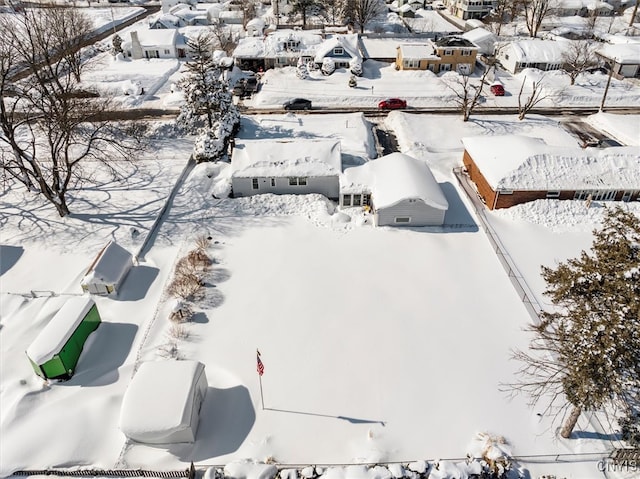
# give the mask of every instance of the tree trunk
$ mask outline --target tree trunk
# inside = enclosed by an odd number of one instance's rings
[[[566,439],[570,437],[573,430],[582,411],[580,407],[573,405],[570,413],[568,417],[565,421],[561,429],[560,433],[561,437]]]

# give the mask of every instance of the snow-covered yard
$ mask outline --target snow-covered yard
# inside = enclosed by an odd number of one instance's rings
[[[335,463],[401,461],[464,456],[477,431],[503,435],[516,455],[604,451],[612,445],[582,417],[574,440],[558,440],[550,417],[537,415],[542,409],[528,407],[524,397],[511,398],[499,385],[511,381],[517,365],[509,360],[511,348],[526,347],[528,337],[521,329],[531,320],[479,224],[471,205],[450,170],[461,163],[461,137],[475,134],[518,133],[545,137],[549,144],[575,145],[575,139],[547,118],[479,117],[464,124],[458,116],[392,114],[386,123],[397,135],[401,150],[429,163],[450,204],[444,227],[415,229],[373,228],[360,209],[344,209],[351,221],[320,196],[261,196],[239,199],[214,199],[229,188],[227,165],[199,164],[180,188],[140,264],[132,270],[118,299],[96,298],[103,323],[90,338],[71,381],[46,385],[34,374],[23,352],[63,302],[65,296],[48,297],[47,292],[80,294],[79,280],[94,255],[112,237],[133,252],[137,251],[190,154],[191,142],[172,138],[167,127],[155,144],[155,156],[125,167],[127,179],[115,182],[105,177],[102,186],[77,190],[70,205],[74,214],[62,220],[38,200],[10,185],[1,198],[2,248],[0,341],[1,475],[17,469],[75,465],[181,467],[186,463],[223,464],[242,458],[297,463]],[[164,291],[176,259],[190,249],[199,233],[214,238],[209,251],[215,261],[186,338],[177,339],[177,356],[204,362],[209,383],[196,444],[163,447],[127,444],[117,426],[122,398],[138,360],[161,360],[171,338],[168,315],[172,306]],[[588,246],[603,207],[582,215],[583,204],[548,201],[488,215],[530,287],[540,296],[539,266],[572,256]],[[240,137],[339,138],[356,164],[374,156],[371,133],[359,115],[299,115],[245,117]],[[576,461],[567,465],[525,464],[532,474],[561,473],[569,477],[596,477],[596,462]],[[254,349],[260,349],[265,367],[263,379],[265,410],[261,407]]]

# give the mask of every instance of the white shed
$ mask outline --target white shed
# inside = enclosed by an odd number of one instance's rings
[[[321,194],[331,199],[337,199],[339,195],[339,178],[342,166],[340,144],[339,140],[290,140],[282,139],[280,140],[244,140],[237,142],[233,150],[231,165],[232,190],[235,197],[241,197],[267,193],[282,194]]]
[[[122,432],[133,441],[150,444],[193,443],[196,439],[200,410],[205,397],[208,385],[204,365],[196,361],[187,361],[167,360],[142,363],[127,389],[123,399],[119,425]]]
[[[90,266],[81,283],[82,291],[94,294],[116,294],[129,271],[133,265],[133,257],[129,252],[111,240],[98,254]]]
[[[427,165],[423,162],[402,153],[393,153],[372,161],[361,166],[345,169],[341,203],[345,206],[346,195],[352,196],[350,190],[359,185],[363,190],[371,192],[371,203],[376,226],[438,226],[443,224],[445,215],[448,208],[448,203],[439,185]]]

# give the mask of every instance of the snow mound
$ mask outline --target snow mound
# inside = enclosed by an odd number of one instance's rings
[[[227,464],[224,468],[224,474],[226,478],[233,479],[273,479],[279,471],[276,466],[272,464],[257,463],[249,460],[239,460]]]
[[[489,213],[502,218],[518,221],[524,221],[546,227],[555,232],[590,232],[599,227],[608,208],[620,206],[629,211],[633,212],[640,217],[640,204],[634,203],[608,202],[600,202],[594,201],[588,206],[583,201],[553,200],[542,199],[504,209],[495,210]]]

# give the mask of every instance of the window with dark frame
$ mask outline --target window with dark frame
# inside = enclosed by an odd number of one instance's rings
[[[395,223],[406,224],[406,223],[410,223],[411,219],[411,217],[395,217],[394,220]]]
[[[347,194],[344,194],[343,196],[343,200],[342,202],[343,206],[351,206],[351,195]]]
[[[257,190],[255,189],[259,189],[259,187],[258,178],[252,178],[252,189]]]

